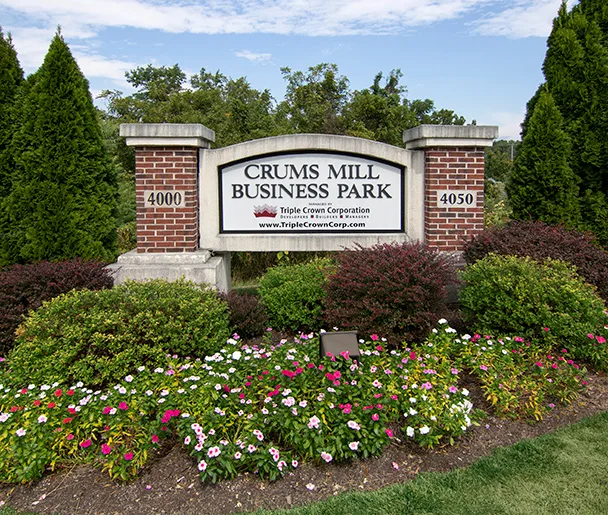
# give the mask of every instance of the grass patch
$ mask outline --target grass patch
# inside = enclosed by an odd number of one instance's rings
[[[485,458],[466,468],[447,473],[430,473],[419,476],[415,481],[369,493],[354,493],[341,495],[322,502],[291,510],[267,511],[255,512],[261,514],[315,515],[322,514],[368,515],[373,514],[418,514],[485,515],[489,513],[511,515],[548,514],[595,514],[608,513],[608,480],[605,475],[608,468],[608,411],[537,439],[523,441],[511,447],[497,450],[492,456]]]

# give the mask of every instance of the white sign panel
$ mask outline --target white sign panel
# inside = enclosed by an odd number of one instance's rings
[[[387,162],[357,155],[323,152],[303,152],[260,156],[224,165],[219,168],[221,212],[221,233],[307,233],[324,232],[333,233],[402,232],[404,225],[403,196],[404,172],[403,167]]]

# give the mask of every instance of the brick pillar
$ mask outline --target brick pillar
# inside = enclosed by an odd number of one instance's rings
[[[214,132],[199,124],[122,124],[119,133],[126,138],[127,145],[136,147],[137,253],[154,253],[158,254],[192,252],[197,251],[199,244],[199,211],[198,172],[199,148],[209,148],[214,138]]]
[[[198,179],[198,148],[165,146],[167,147],[136,147],[136,191],[137,213],[137,253],[152,252],[158,253],[171,252],[192,252],[198,248],[199,222]]]
[[[459,252],[463,250],[463,243],[484,229],[484,147],[491,146],[493,141],[498,135],[497,127],[483,126],[442,126],[424,125],[409,130],[404,133],[405,148],[424,152],[425,171],[424,214],[424,239],[429,245],[442,251]]]

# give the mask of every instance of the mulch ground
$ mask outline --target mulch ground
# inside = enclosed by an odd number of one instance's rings
[[[342,464],[302,465],[293,473],[274,483],[264,482],[251,473],[217,484],[201,484],[195,465],[179,444],[169,445],[152,459],[137,479],[128,484],[113,483],[106,475],[88,466],[79,466],[54,472],[31,484],[15,486],[0,484],[0,500],[17,509],[32,512],[67,515],[136,514],[223,514],[250,511],[260,508],[287,508],[320,500],[346,491],[366,491],[412,480],[420,473],[432,471],[445,471],[469,465],[498,447],[510,445],[524,439],[533,438],[578,421],[584,417],[608,410],[608,377],[604,374],[590,374],[586,389],[572,405],[556,408],[539,423],[531,424],[488,416],[455,445],[426,450],[409,443],[394,443],[379,457]],[[468,385],[474,405],[488,411],[488,407],[476,385]]]

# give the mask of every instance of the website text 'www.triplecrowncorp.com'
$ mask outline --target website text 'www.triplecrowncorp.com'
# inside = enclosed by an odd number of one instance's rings
[[[260,222],[259,224],[260,228],[285,229],[334,229],[357,228],[366,228],[366,222],[337,222],[332,221],[324,222],[300,221],[278,221],[276,222]]]

